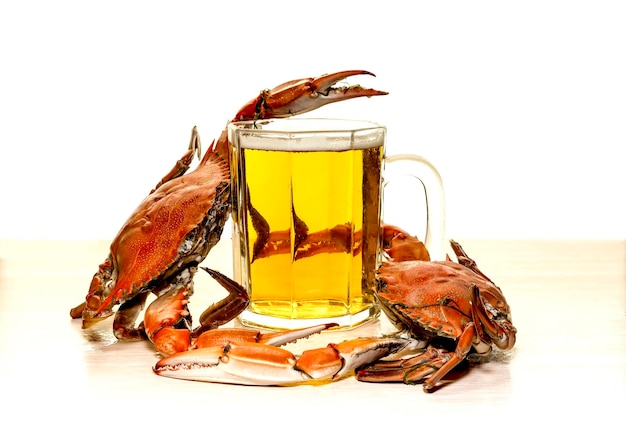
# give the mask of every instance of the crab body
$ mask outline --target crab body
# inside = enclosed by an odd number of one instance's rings
[[[377,295],[381,308],[395,326],[421,342],[428,350],[415,356],[397,361],[379,362],[361,369],[358,373],[357,378],[364,381],[402,381],[409,383],[424,381],[425,391],[432,390],[443,377],[464,360],[471,351],[482,356],[489,353],[494,345],[501,349],[508,350],[514,346],[516,331],[512,324],[510,309],[499,287],[483,274],[458,243],[450,241],[459,262],[447,261],[440,262],[424,261],[420,259],[429,256],[422,243],[394,226],[395,230],[387,228],[386,249],[392,260],[382,264],[379,270],[379,284]],[[401,257],[401,261],[393,260],[396,253]]]
[[[111,303],[125,301],[136,294],[137,288],[157,288],[160,283],[182,273],[181,269],[197,266],[219,239],[230,208],[228,166],[223,160],[214,157],[186,176],[179,177],[164,184],[146,198],[125,223],[111,246],[111,257],[118,271],[114,289],[96,311],[102,312]]]

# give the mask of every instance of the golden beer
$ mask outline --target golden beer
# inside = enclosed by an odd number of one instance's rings
[[[304,135],[287,131],[272,138],[272,132],[255,131],[261,124],[230,138],[235,147],[231,161],[234,209],[233,213],[235,278],[247,288],[250,298],[250,305],[240,318],[244,324],[275,328],[294,328],[324,322],[335,322],[344,328],[357,325],[378,314],[373,295],[379,247],[381,199],[381,174],[384,152],[384,128],[367,123],[368,127],[355,136],[354,132],[323,131]]]

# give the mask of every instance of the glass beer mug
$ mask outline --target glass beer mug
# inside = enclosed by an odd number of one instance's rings
[[[388,172],[416,177],[425,188],[414,196],[426,196],[426,244],[433,259],[443,258],[444,222],[443,188],[439,174],[426,160],[414,155],[385,156],[386,127],[367,121],[331,119],[292,118],[234,122],[229,125],[233,211],[233,248],[234,278],[248,290],[250,305],[239,317],[243,325],[275,329],[289,329],[324,323],[336,323],[342,328],[356,327],[381,313],[375,301],[376,271],[381,259],[382,195]],[[407,199],[413,199],[412,194],[407,192]]]

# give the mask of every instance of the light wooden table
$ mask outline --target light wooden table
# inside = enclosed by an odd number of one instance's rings
[[[336,429],[353,430],[364,425],[394,429],[452,428],[456,430],[519,429],[523,427],[586,427],[623,426],[626,407],[626,241],[503,241],[465,240],[461,242],[483,271],[502,288],[512,309],[514,323],[518,330],[517,344],[511,352],[495,354],[489,362],[474,365],[456,381],[431,394],[425,394],[420,386],[360,383],[351,377],[323,386],[251,387],[190,382],[157,377],[150,369],[158,357],[148,343],[118,343],[110,332],[110,321],[100,324],[96,331],[82,332],[79,320],[71,320],[67,312],[84,298],[92,275],[108,250],[107,241],[28,241],[0,240],[0,417],[5,425],[19,422],[19,431],[32,428],[93,430],[141,428],[145,431],[173,427],[183,431],[266,429],[272,425],[291,430]],[[197,311],[224,293],[205,275],[198,273],[192,309]],[[383,331],[388,324],[383,320],[346,334],[328,333],[303,342],[298,349],[358,335]],[[222,241],[210,254],[205,264],[231,275],[229,241]]]

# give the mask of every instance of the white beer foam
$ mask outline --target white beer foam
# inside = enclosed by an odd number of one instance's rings
[[[242,148],[278,151],[339,151],[377,147],[383,145],[385,140],[385,127],[372,122],[355,120],[331,119],[274,119],[232,123],[230,127],[232,131],[237,130],[240,138],[239,144]]]

